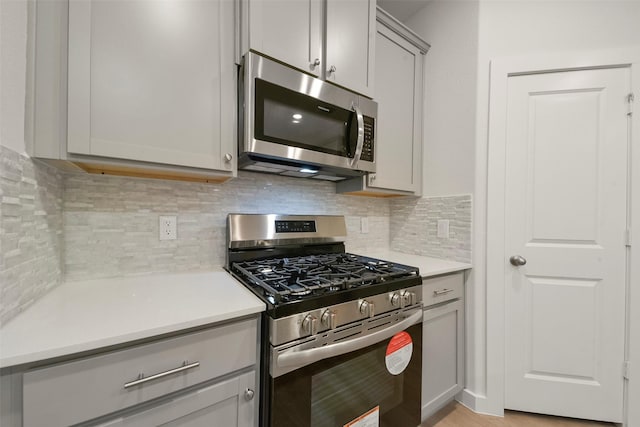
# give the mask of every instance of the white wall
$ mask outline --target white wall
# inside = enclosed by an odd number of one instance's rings
[[[428,42],[431,47],[425,58],[424,147],[423,196],[440,196],[472,193],[474,188],[474,158],[476,97],[478,5],[476,0],[470,1],[431,1],[405,23]]]
[[[474,193],[475,173],[476,118],[478,34],[478,0],[463,1],[434,0],[404,23],[427,41],[431,47],[425,58],[424,150],[423,177],[423,195],[428,196],[439,196],[457,194],[470,194]],[[484,395],[485,353],[485,317],[483,288],[477,288],[473,283],[478,272],[484,270],[475,264],[466,286],[466,353],[472,357],[467,357],[465,363],[467,395],[471,392]],[[474,406],[473,402],[468,402],[468,406]]]
[[[617,48],[625,46],[640,45],[640,2],[611,0],[591,1],[536,1],[514,0],[505,1],[481,0],[479,10],[478,82],[476,140],[474,227],[475,231],[474,237],[475,295],[485,295],[488,285],[485,280],[486,246],[486,208],[487,146],[489,83],[489,66],[491,59],[512,56],[569,51],[584,51]],[[481,398],[476,401],[476,407],[479,411],[500,414],[502,409],[501,393],[494,393],[493,390],[502,389],[503,385],[496,373],[503,373],[503,367],[486,358],[486,348],[478,346],[470,357],[479,360],[486,360],[486,372],[476,372],[471,375],[479,379],[472,390],[480,395],[486,394],[486,399]],[[486,301],[481,298],[473,302],[480,311],[486,305]],[[482,364],[475,363],[476,368],[481,369]]]
[[[26,66],[27,20],[27,2],[23,0],[1,0],[0,5],[0,144],[10,148],[19,153],[25,153],[25,144],[24,129]]]
[[[504,368],[487,359],[486,298],[486,273],[487,147],[490,62],[493,58],[568,51],[586,51],[640,45],[640,1],[602,0],[583,1],[579,0],[432,0],[428,5],[405,22],[433,46],[426,56],[425,89],[424,195],[429,196],[472,192],[474,197],[473,214],[473,271],[467,287],[467,369],[465,402],[481,412],[501,414],[503,405],[501,394],[492,396],[491,388],[504,386],[491,376]]]

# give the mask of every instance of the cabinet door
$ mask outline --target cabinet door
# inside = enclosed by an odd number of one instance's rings
[[[322,68],[321,60],[322,24],[322,5],[321,0],[245,0],[242,4],[248,11],[249,26],[248,24],[249,48],[312,74],[319,76]]]
[[[375,39],[375,24],[376,2],[372,0],[326,0],[326,60],[324,65],[325,79],[352,90],[373,97]]]
[[[225,154],[235,154],[235,116],[234,3],[230,0],[142,1],[89,1],[71,0],[69,6],[68,133],[67,150],[72,153],[219,170],[232,170],[234,161],[225,161]]]
[[[139,405],[252,366],[256,363],[256,341],[258,322],[254,319],[247,319],[192,333],[67,362],[30,370],[24,373],[22,403],[25,427],[62,427],[92,419]],[[147,380],[142,384],[124,386],[137,379],[141,373]],[[53,394],[57,399],[50,399]]]
[[[464,376],[464,326],[463,303],[460,299],[449,303],[425,310],[423,321],[423,362],[422,395],[422,421],[433,414],[452,399],[463,388]]]
[[[378,103],[378,115],[376,123],[376,173],[369,175],[369,187],[420,193],[421,185],[422,151],[422,102],[423,56],[417,48],[383,25],[379,25],[377,30],[375,71],[377,80],[376,89],[376,99]]]
[[[252,395],[248,400],[247,390],[255,391],[255,375],[253,371],[223,382],[200,389],[146,410],[119,418],[100,425],[102,427],[148,427],[162,426],[171,427],[209,427],[213,426],[236,427],[252,427],[256,425],[255,408],[256,397]]]

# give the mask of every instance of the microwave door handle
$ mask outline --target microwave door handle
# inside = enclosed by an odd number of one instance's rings
[[[354,110],[356,115],[358,128],[356,146],[354,157],[350,160],[349,165],[352,169],[355,167],[360,159],[363,147],[364,141],[364,117],[360,108],[356,105],[352,105],[352,109]]]
[[[421,308],[401,321],[389,327],[365,336],[348,340],[333,344],[307,350],[297,351],[286,351],[277,355],[276,364],[279,368],[293,367],[298,368],[308,365],[320,360],[326,359],[367,347],[380,341],[389,338],[415,324],[422,321],[422,310]]]

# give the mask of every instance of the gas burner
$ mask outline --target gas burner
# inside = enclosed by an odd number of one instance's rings
[[[384,283],[391,279],[417,275],[417,269],[384,261],[347,253],[327,253],[293,257],[272,258],[232,263],[231,269],[246,281],[253,284],[264,292],[265,296],[277,302],[289,302],[320,295],[338,292],[350,289]]]
[[[225,268],[266,303],[266,315],[272,318],[279,318],[329,307],[349,301],[356,301],[382,294],[386,297],[394,292],[421,285],[422,281],[417,268],[345,252],[346,224],[344,216],[320,215],[293,215],[229,214],[227,221],[227,260]]]

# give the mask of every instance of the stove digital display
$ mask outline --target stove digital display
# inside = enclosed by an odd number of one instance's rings
[[[276,220],[275,223],[276,232],[279,233],[307,232],[316,232],[316,225],[315,221],[311,221],[289,220],[291,221]]]

